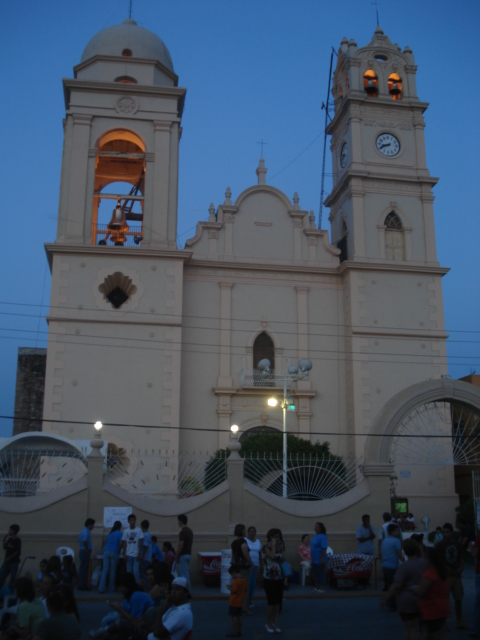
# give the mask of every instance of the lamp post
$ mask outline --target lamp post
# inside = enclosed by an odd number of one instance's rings
[[[288,497],[287,484],[288,469],[287,456],[288,452],[287,445],[287,412],[290,405],[287,393],[287,382],[291,383],[308,377],[309,373],[313,366],[310,360],[306,359],[301,359],[298,364],[298,367],[294,365],[290,366],[286,375],[277,377],[270,372],[270,362],[267,358],[259,362],[257,366],[262,373],[262,377],[266,379],[272,379],[283,380],[283,398],[280,406],[283,411],[283,426],[282,430],[283,434],[283,479],[282,483],[283,489],[283,498]],[[275,397],[268,398],[268,405],[272,407],[277,406],[278,402]]]

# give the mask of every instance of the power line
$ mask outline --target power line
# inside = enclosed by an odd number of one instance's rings
[[[468,360],[471,362],[454,362],[457,366],[461,365],[470,366],[478,360],[480,356],[452,356],[432,354],[411,354],[387,352],[383,353],[378,353],[371,351],[352,351],[336,349],[331,350],[308,348],[309,355],[314,359],[314,354],[318,354],[317,359],[334,362],[350,362],[377,363],[397,365],[407,364],[412,365],[447,365],[449,360],[456,359]],[[161,352],[175,348],[183,353],[195,353],[205,355],[219,355],[224,352],[218,343],[213,344],[168,340],[158,340],[143,338],[126,338],[131,342],[148,343],[149,346],[133,345],[127,345],[122,337],[121,346],[122,351],[129,349]],[[113,336],[95,336],[89,335],[84,337],[102,340],[100,344],[86,341],[83,336],[77,336],[73,334],[69,334],[50,332],[50,335],[58,335],[64,338],[78,338],[78,340],[62,340],[62,344],[109,349],[118,349],[120,339]],[[230,345],[230,355],[240,357],[245,355],[245,347]],[[292,353],[291,358],[296,358],[298,351],[297,347],[283,347],[283,353]],[[389,357],[402,357],[407,359],[400,361],[387,359]],[[10,336],[0,336],[4,340],[15,340]],[[425,358],[425,361],[419,362],[411,361],[418,358]],[[24,340],[34,342],[35,338],[24,338]],[[106,340],[116,341],[112,344],[105,344]],[[364,360],[365,356],[369,357],[368,361]],[[189,347],[198,347],[198,349],[193,349]],[[376,355],[378,359],[371,358]]]
[[[282,325],[311,326],[342,328],[373,328],[373,325],[360,325],[346,324],[339,322],[332,323],[311,321],[301,322],[296,320],[283,320],[275,318],[274,323]],[[128,316],[134,316],[139,315],[153,317],[179,317],[183,319],[191,319],[213,321],[220,322],[221,319],[219,315],[213,316],[203,315],[183,314],[176,316],[172,313],[166,313],[128,310]],[[104,314],[106,310],[95,307],[83,307],[80,311],[77,307],[64,305],[60,306],[50,305],[49,310],[50,314],[53,310],[84,312],[92,312]],[[457,333],[480,334],[480,330],[456,329],[443,328],[439,329],[422,328],[423,331],[444,331],[448,333]],[[0,300],[0,305],[27,307],[45,307],[46,305],[31,303],[13,302]],[[375,329],[385,330],[413,331],[418,331],[418,329],[410,327],[406,327],[378,325],[374,325]],[[19,317],[24,317],[37,318],[37,314],[15,313],[0,311],[0,315],[9,315]],[[237,318],[232,321],[254,323],[257,327],[260,320],[251,318]],[[242,329],[229,329],[232,331],[242,331]],[[77,321],[82,322],[82,319],[78,318]],[[198,327],[208,329],[212,327]],[[72,321],[69,317],[67,320]],[[291,334],[291,330],[287,333]]]
[[[324,431],[316,432],[309,431],[307,432],[296,431],[289,434],[291,435],[338,436],[361,437],[404,438],[413,439],[422,438],[445,439],[452,439],[452,434],[441,435],[421,434],[399,434],[357,433]],[[102,421],[103,427],[117,427],[145,429],[162,429],[174,431],[190,431],[201,432],[230,433],[230,429],[222,430],[218,428],[204,427],[190,427],[166,425],[162,425],[122,423],[108,423]],[[69,420],[23,417],[16,415],[10,416],[0,415],[0,419],[13,420],[21,420],[29,422],[43,423],[44,422],[59,424],[87,425],[93,428],[93,421]],[[470,435],[465,434],[460,437],[465,438],[473,438],[478,439],[478,435],[474,434]],[[266,431],[265,435],[274,435],[282,432],[276,431]]]

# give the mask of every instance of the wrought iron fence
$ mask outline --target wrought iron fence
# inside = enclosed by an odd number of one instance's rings
[[[355,487],[358,482],[362,477],[361,469],[356,460],[343,459],[335,456],[325,457],[302,455],[287,456],[287,498],[299,500],[324,500],[333,498],[346,492]],[[283,456],[274,454],[262,454],[258,453],[245,457],[244,477],[262,489],[279,496],[283,496]]]
[[[226,479],[226,454],[214,456],[208,453],[179,454],[167,451],[149,453],[131,452],[109,453],[106,460],[106,473],[109,480],[117,486],[129,492],[152,496],[186,498],[201,494],[213,488]]]
[[[5,449],[0,452],[0,497],[26,497],[48,492],[62,487],[84,476],[87,472],[86,462],[85,458],[80,452],[50,449]]]

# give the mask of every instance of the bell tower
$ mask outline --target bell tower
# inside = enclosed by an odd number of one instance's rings
[[[74,67],[74,78],[63,80],[66,109],[57,237],[55,242],[46,246],[52,274],[43,429],[79,440],[91,438],[91,423],[99,420],[108,426],[102,435],[110,444],[127,450],[136,447],[178,449],[179,437],[180,367],[183,284],[183,264],[189,253],[176,249],[179,142],[186,89],[179,88],[169,51],[158,36],[129,19],[120,24],[102,30],[89,41],[78,65]],[[124,425],[115,429],[107,424]]]
[[[84,50],[81,61],[75,68],[75,78],[64,80],[66,111],[57,243],[152,248],[176,248],[178,172],[178,153],[181,119],[186,90],[178,87],[178,82],[168,50],[156,35],[127,19],[122,24],[107,28],[94,36]]]
[[[441,277],[448,271],[440,267],[436,254],[432,189],[437,181],[427,170],[424,134],[424,113],[429,105],[417,97],[415,60],[410,48],[399,49],[378,26],[369,45],[359,48],[354,40],[342,39],[333,80],[334,116],[327,129],[331,137],[333,188],[325,203],[331,210],[330,215],[332,243],[340,249],[339,273],[342,277],[343,295],[342,309],[345,346],[345,401],[349,438],[349,454],[353,457],[362,457],[363,436],[370,432],[374,420],[391,397],[416,382],[440,377],[447,373]]]
[[[433,213],[433,199],[432,188],[438,180],[430,176],[426,163],[423,114],[429,105],[418,98],[415,79],[416,67],[412,50],[406,46],[403,51],[377,27],[372,40],[367,46],[358,49],[355,40],[342,39],[332,89],[336,114],[328,128],[331,138],[333,173],[333,189],[326,202],[331,209],[332,241],[342,250],[342,259],[358,261],[393,261],[397,263],[438,266],[436,255]]]

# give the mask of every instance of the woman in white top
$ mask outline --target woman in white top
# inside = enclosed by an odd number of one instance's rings
[[[250,526],[247,531],[247,536],[245,539],[249,549],[249,552],[252,563],[250,571],[248,590],[249,596],[249,607],[253,607],[253,600],[256,584],[258,568],[259,568],[260,558],[261,542],[256,537],[256,529],[254,526]]]

